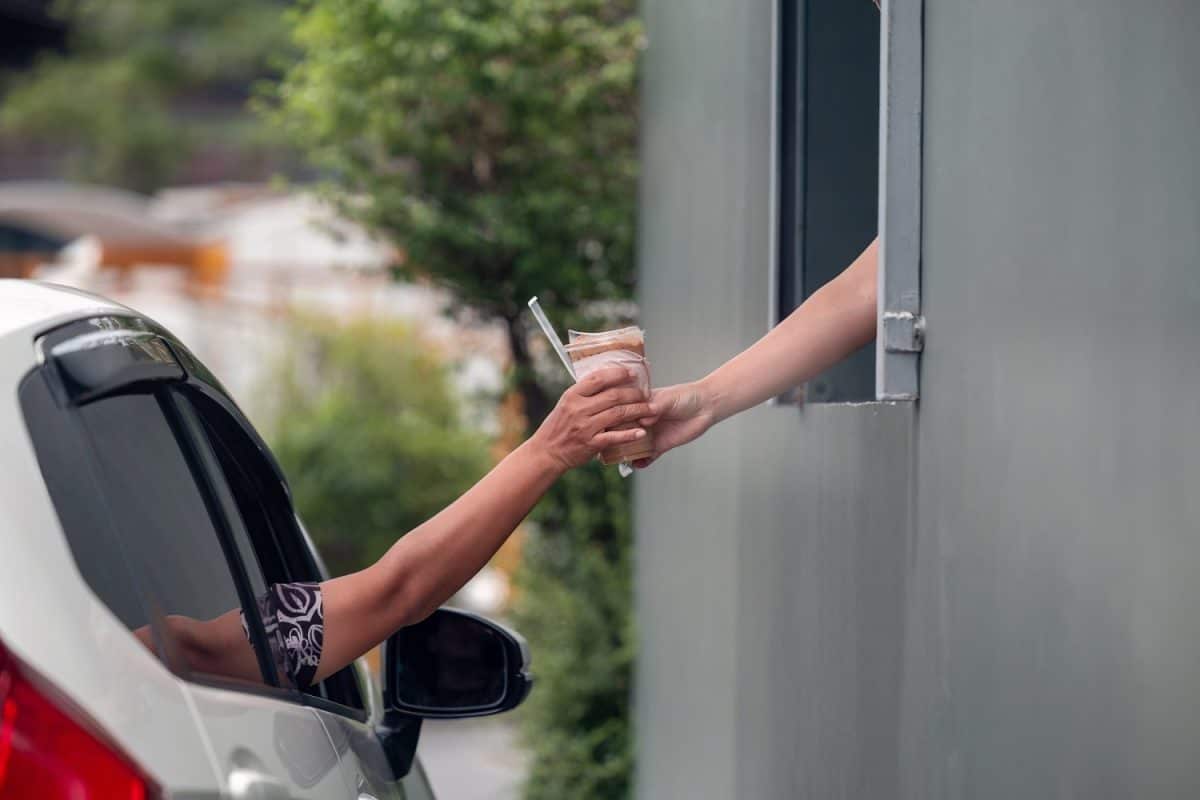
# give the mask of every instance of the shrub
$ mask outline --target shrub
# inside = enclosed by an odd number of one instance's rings
[[[352,571],[376,560],[398,538],[453,501],[486,471],[489,461],[485,438],[460,424],[460,405],[448,369],[432,347],[402,323],[369,322],[338,326],[310,321],[297,325],[293,345],[271,372],[269,390],[274,407],[269,426],[273,449],[289,479],[297,509],[334,575]]]
[[[636,641],[633,627],[631,581],[631,531],[629,485],[615,471],[595,463],[568,473],[552,490],[535,511],[536,528],[527,539],[518,583],[519,593],[514,616],[517,626],[534,644],[533,669],[538,681],[523,710],[522,724],[533,758],[525,795],[528,800],[612,800],[630,795],[634,754],[630,715],[630,694]]]

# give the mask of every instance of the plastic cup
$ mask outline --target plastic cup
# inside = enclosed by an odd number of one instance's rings
[[[645,355],[644,331],[636,326],[595,333],[569,331],[569,342],[565,349],[571,360],[576,379],[581,379],[591,372],[611,366],[623,366],[632,370],[635,374],[634,382],[649,396],[650,386],[650,377]],[[605,448],[600,454],[601,462],[606,465],[628,462],[654,455],[653,432],[647,429],[646,436],[638,440]],[[636,421],[614,426],[612,431],[640,427]]]

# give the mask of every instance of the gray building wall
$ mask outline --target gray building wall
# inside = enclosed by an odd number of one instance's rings
[[[642,650],[637,674],[640,798],[838,798],[1189,797],[1200,795],[1200,361],[1200,26],[1200,5],[1190,0],[926,1],[923,289],[928,332],[919,405],[761,407],[729,421],[637,478],[638,605]],[[643,315],[657,384],[698,377],[763,334],[770,323],[771,3],[739,0],[646,0],[641,262]]]

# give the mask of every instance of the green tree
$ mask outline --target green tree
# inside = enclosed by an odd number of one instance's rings
[[[238,113],[253,81],[272,75],[272,61],[285,49],[287,37],[281,0],[58,0],[53,9],[68,25],[70,41],[66,52],[42,56],[32,70],[8,76],[7,91],[0,109],[0,134],[43,140],[71,154],[68,170],[75,177],[149,192],[172,178],[197,145],[222,145],[225,154],[238,153],[245,160],[261,158],[271,145],[260,122],[250,113]]]
[[[632,541],[628,484],[615,471],[596,462],[564,475],[535,513],[539,531],[528,538],[517,583],[519,590],[513,622],[534,646],[533,666],[538,683],[521,711],[533,758],[525,790],[526,800],[614,800],[630,796],[634,757],[634,744],[630,717],[632,681],[636,642],[632,610]]]
[[[514,361],[513,379],[531,428],[541,422],[562,382],[557,366],[538,365],[530,344],[524,302],[536,293],[561,325],[584,328],[610,323],[603,310],[632,296],[637,134],[636,65],[642,37],[632,0],[302,0],[292,22],[299,59],[265,101],[269,114],[328,178],[326,193],[348,215],[400,246],[408,254],[403,270],[443,285],[471,312],[505,324]],[[628,796],[632,764],[629,699],[633,645],[630,599],[628,487],[614,473],[595,466],[573,472],[556,485],[538,508],[523,560],[517,622],[533,644],[538,684],[522,716],[534,759],[525,792],[530,799],[610,800]]]
[[[485,437],[462,426],[459,401],[447,369],[433,347],[400,323],[360,322],[345,326],[311,321],[297,326],[292,347],[269,374],[266,384],[274,407],[265,410],[273,450],[289,479],[297,509],[334,575],[359,569],[380,557],[399,535],[415,527],[453,501],[488,469],[489,457]]]
[[[516,367],[515,378],[532,424],[549,412],[550,399],[534,373],[524,317],[525,303],[535,293],[568,324],[580,323],[590,301],[629,298],[632,291],[637,114],[635,77],[642,32],[633,15],[634,0],[304,0],[294,18],[294,42],[301,55],[272,97],[273,118],[332,180],[332,194],[346,213],[403,246],[410,270],[432,278],[477,312],[505,323]]]

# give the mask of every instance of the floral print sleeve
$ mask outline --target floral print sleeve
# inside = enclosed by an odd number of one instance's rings
[[[271,585],[268,590],[257,598],[257,603],[271,652],[272,659],[281,678],[294,688],[303,689],[311,685],[320,662],[323,645],[323,610],[320,583],[281,583]],[[249,630],[243,611],[242,616],[243,629],[249,639]]]

